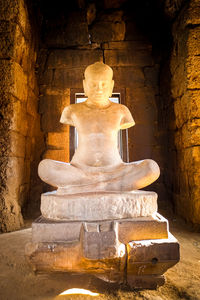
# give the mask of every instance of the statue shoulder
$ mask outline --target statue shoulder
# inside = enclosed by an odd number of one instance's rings
[[[135,122],[131,113],[127,106],[126,106],[122,104],[120,104],[120,108],[122,116],[120,125],[120,129],[125,129],[131,127],[135,125]]]
[[[67,125],[75,126],[73,119],[73,116],[77,114],[78,113],[79,113],[83,110],[85,106],[84,107],[83,103],[76,103],[78,104],[73,104],[69,105],[64,108],[62,113],[61,115],[60,122],[64,124],[69,124]]]
[[[60,123],[67,124],[73,126],[74,126],[72,118],[72,114],[74,109],[73,106],[76,104],[72,104],[67,106],[63,109],[60,120]]]

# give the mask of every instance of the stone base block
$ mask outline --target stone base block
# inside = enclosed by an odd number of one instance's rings
[[[80,238],[80,233],[82,224],[89,229],[88,231],[101,232],[105,231],[107,227],[116,227],[117,229],[118,238],[121,243],[126,244],[131,241],[157,239],[164,239],[168,238],[168,221],[159,214],[158,213],[151,217],[145,217],[107,221],[90,222],[53,220],[47,219],[41,216],[32,223],[32,241],[36,243],[43,242],[61,242],[78,241]]]
[[[108,281],[128,284],[131,288],[155,288],[160,285],[164,284],[163,273],[169,268],[176,264],[179,260],[179,245],[176,239],[170,234],[168,239],[153,240],[132,242],[127,245],[127,251],[125,245],[119,243],[118,246],[113,247],[109,234],[113,235],[113,229],[107,231],[108,237],[105,244],[102,245],[106,236],[103,234],[99,236],[99,241],[94,242],[97,236],[94,237],[92,244],[90,240],[94,231],[89,231],[83,228],[85,235],[81,235],[81,242],[57,243],[30,243],[26,245],[26,255],[36,271],[43,272],[52,272],[57,271],[66,272],[89,273]],[[100,246],[99,251],[96,246]],[[116,238],[114,242],[116,243]]]
[[[135,241],[128,243],[127,248],[127,253],[128,257],[127,262],[127,275],[134,275],[138,276],[145,275],[161,275],[178,262],[180,257],[179,250],[179,245],[177,241],[173,235],[169,233],[169,239],[147,240],[139,241]]]
[[[80,265],[81,260],[82,256],[82,248],[80,242],[70,242],[68,243],[31,243],[27,244],[25,249],[25,253],[28,257],[30,262],[35,270],[42,272],[66,271],[79,272],[83,271]]]
[[[57,221],[44,218],[44,217],[41,216],[35,220],[32,224],[32,241],[36,243],[45,242],[62,242],[79,241],[80,237],[80,232],[82,224],[82,222],[75,221],[71,222],[72,221]]]
[[[84,250],[84,246],[79,242],[71,243],[30,243],[26,245],[25,252],[31,264],[36,271],[41,272],[66,272],[87,273],[95,275],[99,274],[103,276],[109,281],[122,283],[124,278],[124,272],[126,260],[125,256],[120,257],[115,255],[109,257],[105,259],[89,259],[84,257],[84,253],[87,253],[87,250]]]
[[[124,257],[126,252],[124,244],[119,243],[118,238],[118,223],[109,221],[105,221],[101,224],[95,223],[83,223],[81,235],[81,241],[83,248],[83,254],[85,258],[90,259],[109,259],[112,257]]]
[[[154,216],[137,218],[127,219],[117,220],[118,224],[118,231],[119,241],[122,243],[126,244],[131,241],[147,240],[156,239],[167,239],[168,237],[168,233],[169,229],[168,222],[164,217],[157,213],[153,215]]]
[[[33,241],[26,246],[26,254],[35,270],[42,272],[52,272],[57,271],[67,272],[88,273],[92,274],[107,281],[127,284],[131,288],[148,288],[153,289],[165,283],[163,273],[179,261],[179,245],[177,241],[168,231],[168,222],[161,215],[157,214],[152,217],[142,217],[130,219],[109,220],[88,222],[80,221],[58,221],[46,219],[43,217],[38,218],[33,224]],[[142,239],[143,235],[146,240]]]
[[[144,216],[151,216],[157,212],[157,194],[154,192],[150,192],[138,190],[137,191],[127,192],[104,192],[76,194],[72,194],[60,195],[55,192],[57,191],[42,194],[41,199],[41,212],[44,217],[49,219],[58,220],[92,221],[118,219],[139,217]]]

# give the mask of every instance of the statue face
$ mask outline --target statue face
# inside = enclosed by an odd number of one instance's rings
[[[108,99],[112,94],[113,86],[114,86],[114,82],[108,72],[105,71],[101,73],[92,73],[94,72],[88,73],[88,74],[86,78],[83,82],[84,90],[85,94],[88,98],[92,100],[93,99],[96,101],[100,102],[104,100],[104,101]]]

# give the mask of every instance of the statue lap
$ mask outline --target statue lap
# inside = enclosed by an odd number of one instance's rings
[[[123,162],[117,166],[96,167],[75,165],[68,163],[47,159],[45,159],[39,163],[38,174],[43,181],[51,185],[59,188],[68,193],[73,192],[78,192],[78,190],[87,192],[91,190],[93,191],[97,190],[116,191],[130,191],[136,189],[140,189],[154,182],[159,176],[159,168],[156,162],[150,159],[143,160],[135,162],[127,163]]]

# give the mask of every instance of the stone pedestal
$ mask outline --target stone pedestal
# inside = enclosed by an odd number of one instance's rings
[[[127,285],[132,288],[154,288],[165,283],[163,273],[178,262],[179,258],[179,245],[176,239],[169,233],[167,220],[157,213],[157,194],[152,192],[137,191],[132,193],[126,193],[120,194],[116,193],[90,193],[85,196],[79,194],[63,196],[57,195],[56,192],[42,195],[41,211],[44,214],[32,223],[32,242],[26,246],[26,253],[33,267],[38,271],[44,272],[55,271],[89,273],[93,274],[107,281],[116,282]]]
[[[41,209],[42,215],[46,218],[57,220],[91,221],[130,218],[144,216],[150,216],[157,211],[157,194],[154,192],[141,191],[138,190],[129,192],[91,192],[80,194],[72,194],[60,195],[56,193],[56,191],[46,193],[41,195]]]

